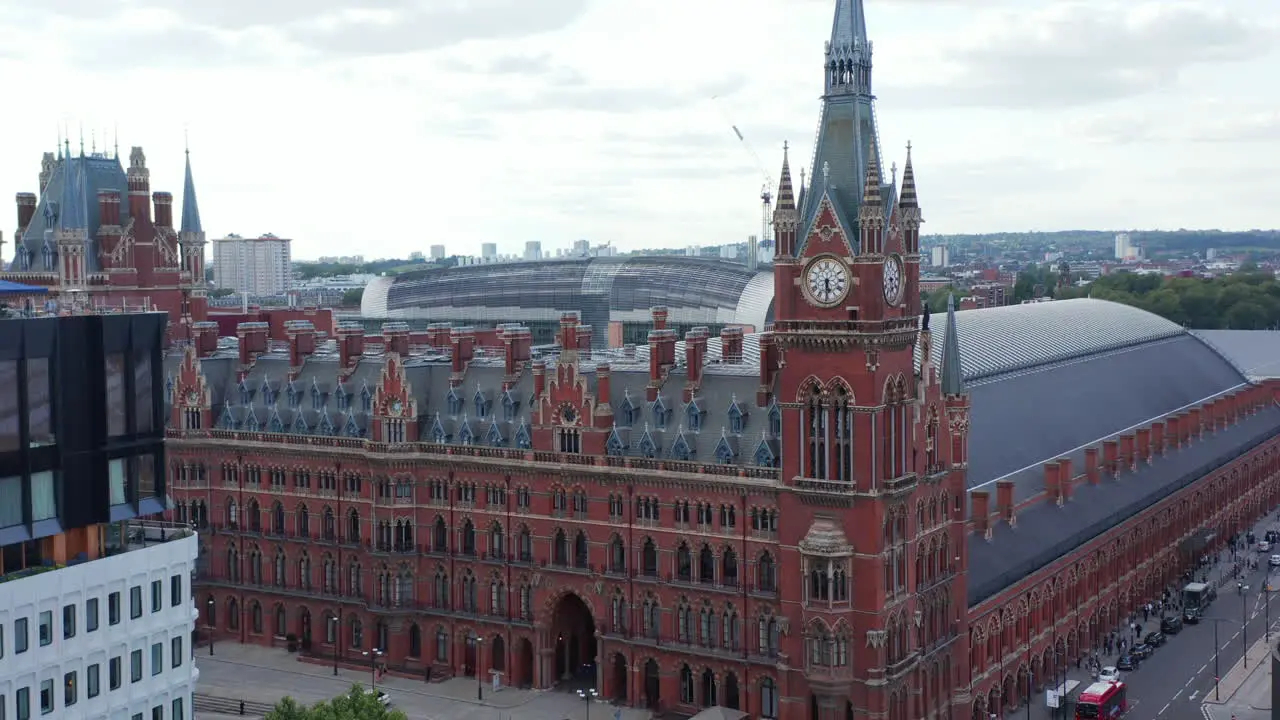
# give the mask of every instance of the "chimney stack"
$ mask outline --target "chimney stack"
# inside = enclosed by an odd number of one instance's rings
[[[970,495],[971,501],[971,518],[975,531],[985,538],[989,537],[990,529],[990,519],[989,496],[988,491],[972,491]]]
[[[219,328],[216,322],[203,321],[192,323],[191,328],[193,344],[199,357],[207,357],[216,352],[219,333]]]
[[[778,365],[778,351],[775,338],[771,332],[764,332],[759,337],[759,386],[757,394],[757,407],[766,407],[770,403],[775,375]]]
[[[239,342],[239,357],[241,368],[246,368],[252,365],[256,358],[267,350],[267,343],[269,331],[269,325],[265,322],[240,322],[237,327],[237,335]]]
[[[699,326],[692,329],[686,333],[685,342],[685,352],[686,384],[684,390],[684,402],[689,403],[694,399],[700,386],[707,349],[707,343],[709,336],[709,328]]]
[[[610,365],[606,362],[602,362],[596,366],[596,394],[597,408],[611,408],[611,370]],[[608,420],[613,416],[611,411],[605,419]]]
[[[1150,464],[1151,460],[1151,432],[1149,428],[1142,428],[1136,431],[1137,450],[1136,465]]]
[[[1165,452],[1165,424],[1162,422],[1154,422],[1151,427],[1151,453],[1153,457],[1163,456]]]
[[[667,327],[667,322],[669,314],[668,309],[664,306],[656,306],[651,308],[652,330],[665,330]]]
[[[521,326],[507,327],[502,334],[504,347],[505,375],[512,381],[520,372],[524,365],[531,357],[531,348],[532,342],[530,329]]]
[[[579,324],[576,329],[577,349],[581,358],[588,361],[591,357],[591,351],[593,336],[593,329],[591,325]]]
[[[650,369],[650,377],[646,392],[648,402],[654,402],[658,396],[658,392],[668,373],[674,365],[676,334],[674,330],[664,329],[653,329],[648,334]]]
[[[336,342],[342,371],[348,371],[354,369],[359,362],[364,350],[364,333],[363,326],[356,322],[345,321],[339,323],[336,329]]]
[[[1044,464],[1044,477],[1045,491],[1048,498],[1058,504],[1061,504],[1062,491],[1061,490],[1061,465],[1056,461],[1052,461]]]
[[[1071,499],[1073,493],[1074,485],[1073,464],[1071,458],[1063,458],[1058,460],[1059,468],[1059,480],[1060,496],[1063,503]]]
[[[1085,448],[1085,458],[1086,474],[1089,484],[1096,485],[1100,483],[1100,471],[1098,463],[1098,449],[1094,447]]]
[[[563,354],[578,350],[577,334],[579,322],[579,316],[577,312],[573,311],[561,312],[560,321],[558,343]]]
[[[1166,424],[1168,437],[1168,442],[1171,449],[1177,449],[1181,447],[1181,425],[1180,416],[1174,415],[1167,418]]]
[[[173,220],[172,207],[173,197],[171,193],[167,192],[155,192],[152,196],[154,207],[155,219],[154,224],[157,227],[168,228],[173,228]]]
[[[32,193],[24,192],[22,193],[17,193],[15,198],[17,209],[17,227],[20,232],[25,231],[34,217],[38,203],[37,196]]]
[[[430,323],[427,328],[427,343],[436,351],[446,350],[451,348],[451,324],[446,322],[438,322],[436,323]]]
[[[1135,436],[1132,434],[1125,434],[1120,437],[1120,466],[1119,473],[1123,473],[1132,472],[1135,468]]]
[[[107,226],[121,226],[120,203],[120,194],[118,190],[104,189],[98,191],[97,196],[99,211],[100,225]]]
[[[742,327],[726,327],[721,330],[721,354],[722,362],[726,364],[737,364],[743,362],[744,334]]]
[[[310,320],[290,320],[285,323],[285,330],[289,345],[290,353],[290,367],[296,369],[301,367],[305,361],[315,350],[315,328]]]
[[[408,358],[410,354],[410,329],[407,323],[401,322],[390,322],[382,324],[382,332],[384,340],[385,352],[393,352],[397,354],[403,359]]]
[[[1014,504],[1014,483],[1009,480],[1001,480],[997,482],[997,511],[999,516],[1011,526],[1016,524],[1016,518]]]
[[[539,400],[543,397],[546,387],[546,364],[544,359],[533,360],[532,366],[533,384],[533,389],[534,397]]]
[[[1118,443],[1113,440],[1107,440],[1103,442],[1103,466],[1108,477],[1114,477],[1118,475],[1119,469],[1119,462]]]
[[[1202,419],[1202,412],[1200,408],[1196,408],[1189,411],[1188,436],[1189,442],[1201,439],[1204,431]]]
[[[460,381],[474,355],[475,339],[474,329],[470,327],[451,328],[450,340],[453,352],[451,356],[453,379],[455,385]]]

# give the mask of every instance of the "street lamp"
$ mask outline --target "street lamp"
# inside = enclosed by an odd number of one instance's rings
[[[481,659],[483,638],[478,636],[474,638],[475,648],[475,672],[477,679],[477,701],[483,701],[483,681],[481,673]]]
[[[215,611],[216,602],[211,596],[207,601],[208,608],[209,632],[209,652],[210,656],[214,656],[214,631],[213,614]]]
[[[578,696],[583,699],[586,704],[586,720],[589,720],[590,714],[590,706],[593,699],[597,699],[599,695],[596,689],[593,688],[589,690],[578,689],[577,692]]]
[[[337,617],[332,615],[328,617],[328,621],[333,639],[333,676],[339,675],[339,649],[341,628]]]
[[[1242,655],[1244,667],[1248,668],[1247,659],[1248,650],[1247,633],[1247,619],[1246,594],[1249,589],[1249,585],[1242,585],[1240,594],[1241,598],[1242,638],[1243,648]]]
[[[375,647],[368,651],[364,651],[362,654],[370,659],[371,677],[371,690],[376,696],[376,666],[377,658],[381,657],[385,652]]]

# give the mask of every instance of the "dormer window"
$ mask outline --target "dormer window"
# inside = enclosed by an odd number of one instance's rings
[[[287,394],[289,407],[295,409],[299,407],[301,398],[300,392],[296,389],[292,383],[290,383],[287,389]]]
[[[473,444],[474,436],[469,422],[464,417],[459,430],[459,442],[464,445],[469,445]]]
[[[686,422],[688,429],[692,432],[700,432],[704,413],[696,401],[689,402],[686,408]]]
[[[446,398],[447,411],[450,416],[456,416],[462,414],[463,401],[454,388],[450,388]]]
[[[327,412],[323,413],[317,427],[317,430],[319,434],[327,436],[333,436],[335,433],[335,429]]]
[[[290,431],[290,432],[298,434],[307,434],[311,431],[302,414],[300,412],[295,415]]]
[[[240,403],[242,405],[248,405],[252,402],[253,392],[242,382],[241,382],[238,389],[239,393]]]
[[[731,464],[736,454],[727,437],[722,435],[716,447],[715,452],[717,460],[720,464]]]
[[[311,390],[311,405],[313,410],[320,410],[324,405],[323,395],[317,387],[313,386]]]
[[[355,420],[355,416],[348,416],[344,429],[343,434],[348,437],[355,438],[363,437],[363,432]]]
[[[693,450],[683,431],[681,431],[677,436],[671,448],[671,456],[675,459],[681,461],[690,461],[693,456]]]
[[[653,422],[656,429],[665,429],[669,418],[670,412],[666,407],[661,396],[658,396],[652,406]]]
[[[659,450],[658,444],[657,444],[648,428],[646,427],[638,447],[642,456],[650,459],[655,458]]]
[[[505,440],[503,436],[500,427],[495,419],[489,426],[486,437],[486,443],[493,447],[501,447],[505,444]]]
[[[237,427],[237,423],[229,405],[224,405],[218,421],[218,428],[224,430],[235,430]]]
[[[266,380],[264,380],[259,392],[265,404],[274,404],[275,400],[274,394],[271,387]]]
[[[361,392],[362,408],[364,413],[370,413],[372,409],[373,396],[366,383],[362,388]]]
[[[510,389],[504,392],[502,401],[504,412],[504,420],[511,422],[515,420],[517,416],[519,408],[519,401]]]
[[[762,440],[756,450],[754,459],[757,466],[774,468],[778,466],[777,461],[777,455],[768,440]]]
[[[340,386],[335,392],[334,396],[338,410],[342,412],[348,411],[350,406],[350,397]]]
[[[245,430],[251,432],[259,432],[262,428],[255,411],[250,408],[247,412],[247,418],[245,422]]]
[[[283,423],[277,410],[273,408],[268,423],[268,432],[277,433],[281,433],[285,432]]]
[[[618,425],[622,427],[633,427],[639,415],[637,407],[632,402],[629,391],[625,392],[623,400],[615,416]]]
[[[611,432],[606,443],[606,451],[608,456],[621,456],[625,454],[626,450],[626,445],[621,438],[616,426]]]
[[[444,428],[438,413],[434,417],[430,433],[431,441],[437,444],[444,444],[448,442],[448,435]]]
[[[780,409],[775,400],[770,406],[768,415],[769,423],[769,433],[772,438],[779,438],[781,434],[782,419]]]
[[[489,416],[490,404],[486,396],[483,391],[477,390],[473,398],[473,402],[475,409],[475,413],[479,419]]]
[[[744,432],[746,417],[744,410],[734,397],[727,412],[728,422],[728,432],[735,435],[740,435]]]
[[[528,426],[522,422],[516,433],[514,440],[517,448],[527,450],[532,447],[530,432]]]

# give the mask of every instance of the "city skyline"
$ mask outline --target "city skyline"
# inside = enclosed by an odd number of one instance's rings
[[[11,118],[11,135],[0,147],[0,188],[9,193],[35,191],[40,158],[65,126],[77,150],[83,123],[85,149],[141,145],[147,152],[154,190],[181,190],[185,129],[209,237],[273,233],[298,239],[297,255],[402,256],[443,242],[452,252],[478,254],[481,242],[496,242],[501,253],[519,253],[527,239],[558,248],[582,237],[628,249],[731,243],[759,232],[759,190],[766,173],[776,183],[783,140],[791,142],[793,169],[809,165],[824,35],[831,22],[828,0],[710,0],[695,7],[573,0],[540,4],[537,14],[511,0],[481,0],[398,18],[392,0],[370,11],[342,11],[342,2],[324,2],[317,21],[313,4],[277,3],[249,14],[236,4],[168,11],[137,3],[62,3],[78,20],[22,6],[0,22],[0,69],[15,80],[15,97],[42,98]],[[1113,227],[1249,229],[1276,225],[1266,211],[1264,157],[1280,148],[1280,93],[1256,81],[1280,70],[1280,56],[1267,45],[1277,34],[1277,12],[1259,0],[1212,3],[1040,3],[867,0],[885,162],[902,166],[910,139],[930,233]],[[732,132],[741,129],[764,168]],[[0,225],[12,239],[13,217]]]

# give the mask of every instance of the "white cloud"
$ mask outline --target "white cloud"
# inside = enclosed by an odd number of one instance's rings
[[[810,163],[832,0],[546,0],[401,0],[223,3],[147,0],[34,4],[0,0],[0,67],[12,105],[0,154],[0,191],[33,190],[41,152],[51,147],[61,125],[103,133],[118,125],[122,146],[145,145],[155,188],[181,191],[183,126],[189,127],[204,224],[213,234],[273,232],[293,237],[300,258],[359,251],[367,255],[400,255],[441,242],[462,253],[490,240],[513,252],[531,238],[555,247],[583,237],[630,247],[728,243],[759,231],[759,185],[780,166],[782,141],[790,140],[796,170]],[[1280,152],[1276,114],[1280,57],[1268,53],[1279,6],[1259,0],[1187,3],[1021,0],[866,0],[876,64],[880,132],[888,157],[901,163],[905,141],[912,140],[928,231],[939,232],[1097,227],[1262,226],[1275,223],[1262,203],[1219,212],[1238,197],[1258,197],[1260,158]]]

